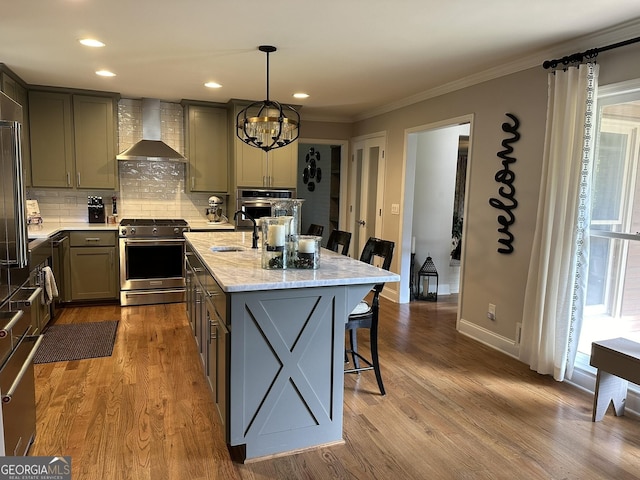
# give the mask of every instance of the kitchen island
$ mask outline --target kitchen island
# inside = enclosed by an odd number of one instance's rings
[[[261,249],[251,249],[251,232],[215,233],[185,233],[189,254],[196,255],[226,297],[226,311],[224,315],[228,331],[226,362],[225,398],[217,402],[225,426],[226,440],[235,458],[243,461],[298,451],[302,449],[342,442],[343,399],[344,325],[349,313],[376,283],[400,281],[399,275],[324,249],[321,253],[320,267],[316,270],[267,270],[261,268]],[[222,248],[228,251],[211,251]]]

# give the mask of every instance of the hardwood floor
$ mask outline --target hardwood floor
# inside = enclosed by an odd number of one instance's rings
[[[93,307],[67,308],[56,322],[63,323],[120,319],[117,341],[112,357],[69,362],[36,365],[38,431],[31,455],[71,455],[74,480],[105,479],[239,479],[243,480],[286,479],[631,479],[640,478],[640,419],[613,416],[610,411],[602,422],[591,423],[592,395],[534,373],[527,366],[455,332],[456,303],[441,296],[438,302],[414,302],[404,306],[382,300],[380,353],[387,396],[380,397],[372,371],[345,377],[344,444],[243,465],[232,463],[220,433],[218,421],[191,336],[183,304],[136,307]],[[368,344],[364,336],[359,340],[363,348]]]

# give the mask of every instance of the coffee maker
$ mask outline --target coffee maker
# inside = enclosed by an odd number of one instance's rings
[[[216,196],[211,196],[208,200],[208,207],[206,210],[206,216],[210,224],[211,223],[225,223],[228,221],[227,217],[223,214],[222,205],[224,204],[224,200],[220,197]]]

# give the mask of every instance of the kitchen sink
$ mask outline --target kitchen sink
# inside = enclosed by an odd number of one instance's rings
[[[211,248],[210,246],[210,251],[215,252],[233,252],[244,251],[245,249],[244,247],[238,246],[212,246]]]

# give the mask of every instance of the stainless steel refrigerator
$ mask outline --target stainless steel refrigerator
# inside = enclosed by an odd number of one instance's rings
[[[0,306],[24,281],[28,275],[28,245],[27,228],[25,218],[25,195],[22,166],[22,147],[21,143],[22,115],[22,107],[4,94],[0,92]]]
[[[44,337],[34,335],[34,314],[32,307],[41,296],[41,287],[32,288],[27,285],[29,274],[29,258],[22,162],[21,133],[22,107],[0,92],[0,428],[0,455],[26,455],[35,437],[35,394],[33,357]],[[23,298],[27,288],[31,288],[28,300]]]

